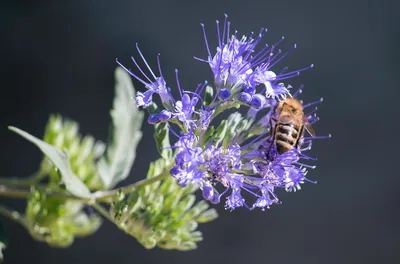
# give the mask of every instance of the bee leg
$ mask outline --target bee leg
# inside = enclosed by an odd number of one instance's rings
[[[275,118],[271,118],[269,122],[270,124],[270,129],[272,129],[272,119],[275,123],[275,127],[274,125],[273,129],[270,134],[269,139],[268,137],[267,142],[271,142],[270,143],[268,150],[266,154],[266,156],[269,160],[271,158],[270,156],[270,152],[274,141],[276,128],[277,126],[277,120]],[[272,141],[271,139],[272,137]]]
[[[299,136],[295,144],[295,148],[297,149],[297,153],[300,153],[300,148],[301,146],[300,141],[303,136],[304,130],[304,125],[302,125],[299,133]]]
[[[277,120],[274,118],[270,118],[269,122],[270,128],[270,135],[267,139],[267,142],[270,142],[271,141],[271,137],[272,139],[275,135],[275,132],[276,126],[275,124],[273,131],[272,129],[273,125],[272,127],[272,122],[273,120],[276,124]]]

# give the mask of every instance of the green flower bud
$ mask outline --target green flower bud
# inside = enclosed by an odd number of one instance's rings
[[[184,188],[180,187],[172,176],[162,181],[154,183],[132,191],[127,197],[118,194],[111,207],[110,211],[119,228],[134,237],[145,247],[150,249],[156,246],[167,249],[184,250],[191,250],[197,247],[196,242],[201,241],[202,237],[201,232],[197,231],[198,223],[211,221],[216,218],[216,211],[212,210],[206,211],[209,206],[207,202],[203,200],[196,204],[196,198],[194,193],[198,187],[190,184]],[[160,174],[167,169],[165,161],[160,159],[150,165],[149,171],[147,176],[150,178]]]
[[[44,141],[59,148],[67,152],[70,159],[70,163],[72,171],[87,185],[90,190],[98,190],[102,188],[103,184],[97,172],[96,163],[97,159],[101,156],[104,150],[104,144],[101,142],[95,142],[94,138],[90,136],[83,137],[78,133],[79,127],[77,123],[73,121],[64,121],[60,115],[51,115],[45,129]],[[41,169],[40,173],[50,175],[50,184],[55,185],[59,185],[60,179],[54,167],[48,159],[44,158],[41,164]]]
[[[101,224],[101,218],[96,215],[89,215],[83,211],[84,204],[76,201],[67,201],[60,199],[47,197],[45,194],[35,190],[28,201],[26,212],[26,216],[27,226],[34,239],[45,242],[51,246],[58,247],[69,247],[73,242],[75,237],[90,235],[96,231]]]

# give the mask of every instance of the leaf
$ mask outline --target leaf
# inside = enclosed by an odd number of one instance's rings
[[[112,123],[112,130],[105,154],[99,161],[97,165],[99,173],[107,189],[114,187],[118,183],[123,180],[128,176],[136,156],[136,149],[139,142],[142,137],[141,127],[144,115],[132,101],[135,91],[128,73],[119,66],[115,71],[115,77],[116,81],[113,108],[111,111]]]
[[[169,124],[167,123],[160,123],[155,125],[155,130],[154,137],[156,142],[157,148],[160,154],[163,158],[167,160],[171,160],[173,155],[172,150],[170,147],[169,132]]]
[[[207,86],[205,90],[205,92],[204,105],[208,105],[212,102],[214,93],[213,87],[209,86]]]
[[[59,171],[61,175],[63,183],[65,184],[67,190],[72,194],[78,197],[82,197],[86,198],[90,197],[90,192],[86,185],[73,173],[70,167],[70,161],[68,155],[64,152],[57,148],[37,138],[22,130],[15,127],[9,126],[10,130],[20,135],[37,146],[49,159]]]

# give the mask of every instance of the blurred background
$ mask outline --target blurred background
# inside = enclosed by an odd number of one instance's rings
[[[217,206],[220,216],[216,221],[199,226],[205,238],[197,250],[189,252],[147,250],[107,221],[95,235],[78,240],[68,249],[56,249],[35,241],[17,223],[5,221],[10,243],[5,253],[6,263],[127,263],[156,264],[164,262],[177,263],[304,263],[311,264],[400,263],[400,233],[398,203],[399,171],[396,167],[399,143],[398,77],[400,54],[400,2],[395,0],[370,1],[356,0],[351,1],[291,0],[150,1],[123,0],[109,1],[17,1],[2,1],[0,10],[1,94],[0,98],[1,176],[26,177],[36,170],[41,158],[40,152],[31,144],[7,130],[7,125],[13,124],[41,138],[49,113],[59,113],[80,122],[82,134],[90,134],[103,141],[107,137],[114,87],[115,57],[133,68],[130,56],[138,56],[134,46],[137,41],[151,65],[156,67],[156,54],[161,53],[163,72],[169,84],[174,85],[174,68],[180,69],[180,78],[182,86],[189,87],[212,77],[209,67],[204,63],[193,60],[193,56],[205,58],[207,54],[200,25],[205,23],[211,47],[217,47],[215,19],[223,20],[224,13],[228,13],[233,28],[244,34],[266,27],[268,31],[264,43],[274,44],[283,34],[286,38],[282,47],[285,51],[295,42],[299,47],[277,67],[295,69],[314,63],[314,68],[287,82],[296,87],[303,83],[305,87],[302,100],[309,101],[325,97],[318,113],[322,120],[315,125],[316,132],[321,135],[333,134],[333,139],[317,141],[311,153],[319,157],[317,168],[308,174],[309,178],[318,181],[317,185],[305,184],[299,193],[278,193],[284,203],[265,212],[240,209],[233,212],[224,211],[222,204]],[[138,148],[138,156],[130,176],[124,184],[144,178],[149,161],[159,158],[152,137],[152,125],[144,124],[144,137]],[[7,201],[13,208],[24,209],[22,201]],[[135,81],[136,88],[143,91],[143,87]]]

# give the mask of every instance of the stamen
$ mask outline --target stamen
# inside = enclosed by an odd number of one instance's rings
[[[313,110],[305,115],[307,116],[306,117],[310,118],[309,117],[313,114],[317,112],[316,111],[318,110],[318,107],[315,107],[314,110]]]
[[[209,57],[210,58],[212,58],[211,53],[209,47],[207,38],[204,24],[202,23],[200,24],[202,28],[205,41],[207,50]]]
[[[136,61],[133,56],[131,58],[135,65],[146,79],[150,82],[148,83],[150,83],[154,82],[145,74]]]
[[[199,58],[195,56],[194,55],[194,59],[195,59],[202,62],[210,63],[210,61]]]
[[[195,93],[199,94],[200,95],[201,95],[205,87],[207,86],[208,82],[206,79],[203,84],[204,85],[200,85],[196,88]],[[199,92],[198,89],[198,88],[200,88]]]
[[[302,93],[302,88],[303,90],[304,86],[305,85],[301,84],[297,91],[293,94],[293,98],[295,98]]]
[[[311,150],[312,146],[312,141],[311,140],[303,143],[304,144],[308,144],[308,146],[304,148],[302,148],[301,147],[300,152]]]
[[[228,43],[230,39],[229,35],[230,37],[229,33],[230,35],[230,26],[231,22],[229,20],[227,23],[227,41]]]
[[[157,61],[160,75],[163,79],[162,69],[161,71],[160,57],[160,53],[158,53],[157,57]]]
[[[312,181],[305,177],[304,176],[304,180],[311,183],[316,184],[317,184],[317,181]]]
[[[316,161],[319,159],[312,157],[308,156],[304,154],[300,154],[299,156],[301,159],[310,160]]]
[[[267,51],[264,51],[269,47],[268,44],[266,44],[265,47],[264,47],[252,57],[249,61],[250,63],[254,63],[255,62],[257,57],[262,56],[256,61],[262,60],[265,55],[268,54],[269,50],[271,50],[271,48]],[[243,60],[244,60],[244,61],[248,59],[248,58],[251,54],[251,52],[249,52],[245,57]],[[262,55],[264,52],[267,54]]]
[[[295,43],[292,48],[289,50],[276,61],[271,65],[268,66],[269,69],[276,65],[278,63],[289,54],[298,47],[297,46]],[[271,62],[274,60],[272,59],[270,62]]]
[[[319,116],[318,118],[317,116],[315,119],[309,122],[310,124],[311,125],[312,125],[320,120]]]
[[[323,102],[323,98],[321,96],[320,100],[309,103],[303,106],[303,110],[304,109],[313,105],[322,103]]]
[[[277,77],[275,80],[276,81],[283,80],[291,78],[295,76],[298,76],[302,71],[307,70],[314,67],[314,64],[311,64],[310,66],[300,69],[296,71],[290,72]]]
[[[330,133],[329,135],[325,136],[321,136],[309,137],[304,137],[304,140],[308,140],[319,139],[328,139],[332,137]]]
[[[220,31],[219,22],[220,21],[216,20],[217,29],[218,39],[219,46],[221,50],[222,53],[222,47],[221,38]]]
[[[186,94],[193,94],[191,95],[198,97],[196,98],[200,99],[200,100],[204,105],[204,101],[203,100],[197,93],[189,91],[183,90],[183,93]]]
[[[245,148],[254,143],[267,134],[269,132],[265,132],[261,134],[253,140],[245,145],[241,147],[241,149],[245,149]]]
[[[146,86],[149,84],[147,83],[136,75],[130,70],[128,69],[116,59],[117,64],[118,64],[131,75],[137,79],[139,81]]]
[[[169,126],[169,131],[179,139],[181,137],[170,127]]]
[[[298,162],[293,163],[307,168],[314,169],[316,168],[316,166],[312,166],[307,164],[305,164]]]
[[[222,43],[224,44],[226,29],[227,19],[228,17],[226,13],[225,16],[223,31],[222,38]]]
[[[147,67],[154,78],[155,79],[157,78],[153,72],[145,59],[138,46],[138,43],[136,43],[136,47],[142,59]]]
[[[181,89],[179,80],[178,75],[178,69],[175,69],[176,76],[176,80],[178,88],[181,98],[182,98],[183,93],[182,95],[182,89]]]

